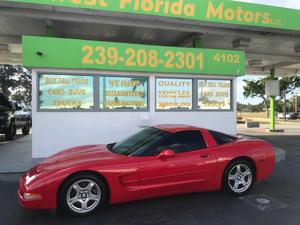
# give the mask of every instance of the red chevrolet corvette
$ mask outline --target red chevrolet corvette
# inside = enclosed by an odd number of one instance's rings
[[[201,128],[182,125],[160,125],[149,127],[122,141],[105,145],[94,145],[71,148],[54,155],[25,173],[20,180],[18,194],[21,205],[26,208],[49,209],[57,208],[66,212],[83,215],[91,213],[106,204],[113,204],[148,198],[194,192],[225,190],[230,193],[238,196],[247,193],[252,187],[255,181],[262,181],[272,174],[275,162],[275,156],[272,146],[267,142],[257,139],[245,137],[233,136]]]

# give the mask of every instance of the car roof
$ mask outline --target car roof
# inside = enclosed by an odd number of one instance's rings
[[[153,126],[155,128],[166,131],[171,133],[180,132],[178,131],[194,130],[198,130],[202,129],[202,128],[194,126],[181,124],[161,124]]]

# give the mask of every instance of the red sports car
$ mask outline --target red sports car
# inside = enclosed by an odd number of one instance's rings
[[[275,156],[272,146],[267,142],[257,139],[245,137],[233,136],[197,127],[182,125],[159,125],[147,128],[124,140],[106,145],[93,145],[71,148],[54,155],[25,173],[20,180],[18,193],[20,204],[26,208],[49,209],[57,208],[66,212],[83,215],[91,213],[106,204],[113,204],[148,198],[194,192],[225,190],[230,193],[238,196],[247,193],[252,187],[255,181],[262,181],[272,174],[275,162]]]

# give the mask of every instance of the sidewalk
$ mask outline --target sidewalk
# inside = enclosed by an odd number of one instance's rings
[[[26,171],[31,168],[33,163],[31,151],[32,147],[32,135],[24,136],[22,134],[18,133],[16,139],[13,141],[9,142],[5,140],[4,136],[0,136],[0,161],[1,159],[0,168],[0,173],[15,173],[22,172]]]
[[[260,124],[260,128],[247,128],[246,129],[245,124],[237,124],[238,134],[250,135],[251,136],[255,135],[270,136],[277,136],[296,135],[300,135],[300,123],[287,123],[285,124],[278,124],[276,125],[276,129],[282,129],[285,131],[283,132],[276,133],[268,132],[267,129],[269,129],[269,125],[267,124]]]

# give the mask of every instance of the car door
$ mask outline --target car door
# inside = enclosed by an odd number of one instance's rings
[[[216,152],[206,147],[206,143],[199,129],[192,131],[184,131],[178,132],[169,137],[166,141],[155,147],[156,148],[152,156],[142,157],[140,159],[139,172],[138,170],[140,188],[141,194],[143,198],[155,197],[159,196],[201,191],[210,190],[213,185],[213,181],[216,167]],[[159,154],[167,149],[171,150],[175,153],[173,156],[164,158],[159,157]]]

